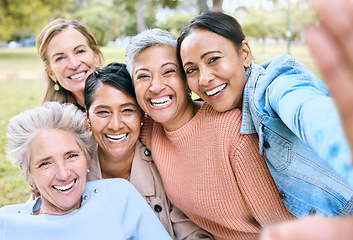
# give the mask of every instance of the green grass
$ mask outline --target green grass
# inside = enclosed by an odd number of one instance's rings
[[[4,205],[18,203],[26,201],[29,196],[29,189],[18,169],[14,167],[7,161],[5,156],[6,134],[6,127],[10,118],[22,111],[29,108],[33,108],[40,104],[44,89],[44,84],[42,68],[42,64],[36,53],[35,48],[30,48],[10,49],[0,48],[0,82],[1,86],[0,91],[0,177],[0,207]],[[286,53],[286,46],[266,46],[264,49],[260,46],[251,46],[256,63],[260,63],[278,54],[282,54]],[[118,47],[102,47],[102,51],[105,57],[105,64],[115,61],[124,62],[124,48]],[[314,64],[305,46],[292,46],[291,54],[297,58],[317,72]]]

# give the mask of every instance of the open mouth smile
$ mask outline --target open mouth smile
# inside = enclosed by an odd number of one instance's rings
[[[227,86],[227,83],[225,83],[209,91],[206,91],[205,94],[210,97],[212,96],[216,96],[220,94]]]
[[[87,72],[88,71],[85,71],[80,73],[67,77],[73,80],[79,79],[80,78],[84,76]]]
[[[70,189],[71,189],[77,180],[78,179],[74,179],[72,182],[66,185],[53,185],[52,188],[54,188],[56,190],[60,191],[64,192],[62,191],[66,191]]]
[[[152,99],[149,100],[152,106],[160,108],[163,107],[167,106],[171,101],[173,99],[169,96],[166,96],[164,97]]]
[[[113,141],[119,142],[125,140],[127,138],[128,134],[129,133],[123,133],[125,134],[111,135],[105,134],[107,135],[105,135],[108,140]]]

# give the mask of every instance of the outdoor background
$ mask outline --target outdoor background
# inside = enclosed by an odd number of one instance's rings
[[[23,202],[29,198],[29,189],[18,169],[14,167],[6,159],[6,129],[9,119],[23,110],[40,105],[45,85],[42,64],[36,52],[35,43],[35,38],[42,27],[55,18],[61,17],[75,19],[87,26],[97,39],[105,58],[105,64],[115,61],[125,62],[124,55],[125,47],[131,36],[148,28],[159,27],[170,31],[177,36],[181,29],[186,26],[193,17],[200,13],[208,10],[223,11],[236,17],[241,24],[252,49],[254,58],[257,63],[261,63],[278,54],[289,54],[295,57],[311,68],[317,73],[317,69],[314,64],[306,47],[303,31],[306,27],[314,25],[317,20],[316,14],[305,0],[203,0],[74,0],[0,0],[0,118],[0,206]]]

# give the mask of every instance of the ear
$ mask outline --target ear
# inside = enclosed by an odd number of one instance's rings
[[[100,60],[99,55],[96,51],[94,54],[94,61],[95,67],[101,66],[100,65]]]
[[[55,82],[57,81],[57,79],[55,73],[50,69],[46,68],[45,70],[48,76]]]
[[[243,63],[244,67],[248,67],[251,63],[252,58],[251,51],[249,44],[246,40],[243,40],[242,42],[242,46],[240,51],[240,55],[243,61]]]
[[[86,130],[91,130],[91,124],[89,119],[88,116],[87,110],[86,109],[86,113],[85,126]]]

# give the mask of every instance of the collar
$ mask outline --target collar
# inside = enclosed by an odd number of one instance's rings
[[[153,175],[152,170],[151,162],[152,162],[151,152],[138,140],[136,143],[135,151],[135,155],[132,164],[131,172],[130,177],[130,181],[140,193],[141,195],[146,196],[155,196],[155,184]]]
[[[257,132],[252,118],[251,116],[251,112],[250,105],[251,104],[253,100],[253,96],[251,94],[256,86],[257,81],[259,77],[264,70],[263,66],[258,65],[252,61],[251,66],[252,69],[249,78],[248,78],[244,88],[243,96],[242,117],[242,121],[240,129],[240,133],[245,134],[250,134],[255,133]]]

